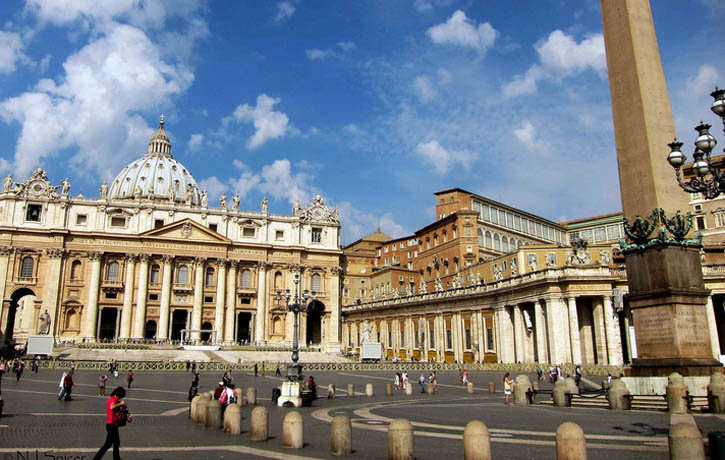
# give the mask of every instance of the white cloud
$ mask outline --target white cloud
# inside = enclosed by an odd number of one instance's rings
[[[685,96],[687,97],[700,98],[709,93],[713,90],[720,78],[719,73],[716,68],[709,64],[705,64],[700,66],[696,75],[690,78],[685,81]]]
[[[537,89],[537,83],[543,79],[554,79],[589,70],[597,71],[603,78],[606,74],[606,60],[603,35],[597,34],[591,35],[577,43],[572,36],[566,34],[560,30],[554,30],[545,40],[541,40],[534,46],[539,58],[539,63],[532,65],[525,74],[516,76],[509,82],[503,85],[502,90],[504,97],[510,97],[535,93]]]
[[[25,57],[22,51],[23,43],[19,34],[11,32],[0,31],[0,74],[9,74],[15,71],[17,62]]]
[[[208,193],[209,202],[211,203],[215,201],[220,197],[221,193],[226,192],[229,188],[229,186],[221,181],[215,176],[212,176],[205,179],[199,181],[198,185],[201,190],[206,190]]]
[[[429,102],[437,98],[437,92],[431,81],[428,77],[424,76],[419,76],[414,79],[412,86],[421,102]]]
[[[43,159],[63,149],[78,149],[70,161],[81,174],[99,180],[111,180],[110,175],[130,159],[140,154],[153,131],[136,112],[155,109],[169,103],[173,96],[183,93],[193,83],[194,75],[183,63],[165,61],[159,47],[141,30],[135,27],[115,23],[107,26],[105,32],[65,60],[63,66],[65,73],[56,80],[44,79],[39,81],[33,90],[0,102],[0,116],[7,123],[18,122],[22,128],[16,144],[14,167],[18,174],[25,175],[42,163]]]
[[[275,22],[280,23],[291,17],[295,13],[296,9],[294,5],[289,1],[283,1],[277,3],[277,13],[275,17]]]
[[[534,126],[529,120],[524,120],[519,128],[513,130],[513,134],[518,140],[527,150],[532,152],[547,153],[546,145],[544,142],[537,138],[536,128]]]
[[[302,203],[306,203],[310,201],[311,197],[315,192],[314,187],[310,184],[312,176],[304,172],[292,173],[290,160],[286,159],[277,160],[272,164],[263,167],[261,175],[263,181],[259,185],[259,189],[262,193],[266,193],[277,199],[285,199],[291,204],[298,200]]]
[[[350,41],[340,41],[342,42],[338,42],[338,46],[344,51],[350,51],[356,48],[356,44],[354,42]]]
[[[473,48],[484,54],[488,49],[492,47],[499,33],[488,22],[477,24],[469,19],[463,11],[457,10],[445,23],[434,26],[428,29],[426,33],[433,42],[439,44],[449,44]]]
[[[447,173],[450,167],[457,163],[468,170],[473,162],[479,157],[475,152],[464,150],[457,151],[445,149],[436,139],[425,143],[420,143],[416,146],[415,153],[425,161],[434,167],[435,171],[439,174],[443,174]]]
[[[248,149],[254,149],[262,145],[269,140],[278,138],[284,136],[288,129],[289,125],[289,119],[284,113],[273,110],[274,106],[280,102],[280,99],[270,97],[265,94],[260,94],[257,98],[257,103],[256,107],[252,107],[247,104],[239,105],[234,111],[233,116],[236,121],[252,121],[256,130],[247,143]]]
[[[415,0],[413,4],[413,6],[419,13],[423,13],[432,10],[433,7],[429,0]]]
[[[390,213],[378,213],[364,212],[356,208],[348,201],[343,201],[337,206],[339,210],[342,228],[341,232],[343,244],[348,244],[375,231],[379,225],[382,232],[394,238],[405,236],[407,234],[403,226],[396,222],[394,216]]]
[[[194,151],[200,148],[202,144],[204,139],[204,135],[199,133],[194,133],[196,134],[192,134],[188,142],[188,148],[189,150]]]
[[[449,84],[452,80],[452,76],[450,72],[445,69],[441,68],[437,70],[438,80],[441,85],[445,85]]]
[[[337,54],[332,50],[326,50],[314,48],[312,49],[307,49],[306,52],[307,58],[310,60],[323,60],[334,56]]]

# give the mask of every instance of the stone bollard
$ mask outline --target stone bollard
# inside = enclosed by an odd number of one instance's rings
[[[514,404],[519,405],[527,405],[528,403],[527,393],[531,388],[531,384],[527,375],[521,374],[516,377],[514,386],[513,390],[514,396]]]
[[[612,382],[608,392],[609,408],[613,410],[627,410],[631,409],[630,392],[622,380],[618,379],[612,380]]]
[[[559,407],[568,407],[568,398],[567,394],[569,390],[568,386],[565,381],[557,380],[554,385],[552,393],[553,402],[554,406]]]
[[[583,431],[579,425],[571,422],[563,422],[558,428],[556,432],[556,444],[557,460],[586,460],[587,456],[586,451],[586,443]]]
[[[704,448],[703,444],[702,435],[697,427],[689,423],[679,423],[671,425],[668,437],[669,445],[669,456],[670,460],[705,460]]]
[[[490,435],[488,428],[483,422],[477,421],[471,421],[466,426],[463,433],[464,455],[464,460],[491,460]]]
[[[392,396],[393,394],[393,387],[391,383],[386,383],[386,396]]]
[[[197,395],[195,396],[194,396],[191,402],[190,408],[190,412],[189,417],[193,420],[191,421],[196,421],[198,405],[202,400],[202,396],[198,395]]]
[[[390,424],[388,430],[388,460],[413,460],[413,428],[411,423],[405,419],[395,419]]]
[[[205,426],[208,428],[219,429],[222,425],[222,415],[221,404],[216,400],[212,400],[207,403],[206,408],[206,413]]]
[[[434,391],[434,385],[431,383],[426,383],[425,386],[425,390],[427,394],[432,395]]]
[[[205,426],[206,425],[206,421],[207,409],[208,405],[213,399],[211,400],[204,398],[197,405],[195,422],[200,425]]]
[[[351,433],[351,422],[349,417],[340,415],[341,416],[336,416],[332,419],[330,445],[331,453],[336,456],[347,455],[352,454]]]
[[[288,448],[299,449],[303,447],[303,424],[302,417],[298,411],[292,411],[285,415],[283,422],[282,446]]]
[[[669,375],[666,393],[669,413],[687,413],[687,402],[685,398],[687,394],[687,387],[684,383],[684,379],[680,374],[675,372]]]
[[[709,403],[711,413],[721,414],[725,413],[725,376],[721,373],[713,373],[711,377],[711,381],[708,387]]]
[[[333,384],[329,384],[328,387],[328,391],[327,398],[330,399],[335,399],[335,387]]]
[[[347,389],[348,397],[349,397],[353,398],[355,395],[354,384],[349,384],[347,385]]]
[[[246,396],[247,404],[251,406],[255,406],[256,404],[256,387],[248,387],[247,389]]]
[[[367,385],[366,383],[365,392],[367,397],[371,397],[374,396],[373,384],[369,383]]]
[[[489,382],[488,388],[489,394],[495,394],[495,382],[491,381],[492,382]]]
[[[257,406],[252,410],[250,418],[250,441],[255,442],[266,441],[268,437],[269,419],[268,409],[264,406]]]
[[[230,404],[226,409],[224,413],[223,424],[223,431],[232,435],[237,435],[241,434],[241,419],[242,421],[241,412],[241,407],[237,404]]]
[[[411,396],[413,393],[413,386],[411,383],[407,383],[405,387],[405,392],[406,396]]]
[[[579,394],[579,388],[576,384],[576,383],[575,379],[569,377],[565,379],[565,382],[567,386],[567,392],[573,394]]]
[[[467,393],[469,394],[473,394],[474,392],[474,385],[472,382],[468,382],[467,385]]]

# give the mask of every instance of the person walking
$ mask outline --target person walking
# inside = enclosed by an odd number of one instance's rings
[[[467,370],[464,370],[462,374],[462,385],[464,385],[464,386],[468,384],[468,374]]]
[[[22,360],[17,360],[16,378],[16,382],[19,382],[20,379],[24,369],[25,364],[24,363]]]
[[[72,400],[71,396],[73,384],[73,377],[74,371],[72,368],[66,375],[65,373],[61,380],[62,388],[60,393],[58,397],[58,400],[64,399],[66,401],[70,401]]]
[[[129,370],[129,371],[127,375],[127,388],[129,388],[130,389],[134,380],[134,374],[132,370]]]
[[[98,395],[103,396],[105,396],[106,384],[106,383],[108,379],[107,375],[103,374],[99,377],[98,391]]]
[[[275,376],[277,377],[281,377],[281,372],[280,365],[281,364],[277,363],[276,371],[275,372]]]
[[[510,398],[512,387],[512,381],[510,378],[510,373],[506,372],[503,381],[504,379],[504,388],[505,400],[505,404],[510,404]]]
[[[438,391],[437,376],[435,371],[434,371],[430,374],[429,378],[429,382],[433,385],[433,389],[434,393],[437,393]]]
[[[258,365],[255,361],[254,368],[254,376],[257,377],[258,375]]]
[[[577,387],[580,387],[582,378],[583,376],[583,371],[581,367],[581,365],[577,365],[575,369],[575,382]]]
[[[401,382],[401,376],[399,372],[396,372],[394,375],[394,388],[397,390],[401,389],[400,388]]]
[[[38,374],[39,368],[39,364],[40,362],[38,357],[36,356],[33,361],[32,366],[32,372],[36,374]]]
[[[120,460],[120,444],[119,427],[124,426],[129,419],[127,414],[126,403],[123,399],[127,392],[120,386],[114,389],[106,403],[106,426],[107,436],[105,442],[94,457],[94,460],[100,460],[105,454],[109,448],[113,447],[113,456],[114,460]]]
[[[233,378],[231,369],[227,369],[223,375],[222,379],[224,387],[228,387],[232,382]]]
[[[421,388],[421,393],[425,393],[425,377],[422,372],[419,378],[419,384]]]

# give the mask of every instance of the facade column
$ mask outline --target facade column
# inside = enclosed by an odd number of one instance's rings
[[[602,298],[606,338],[608,357],[608,365],[622,365],[622,357],[621,340],[618,326],[618,318],[616,318],[612,307],[612,301],[610,296],[607,295]]]
[[[138,293],[135,313],[134,317],[133,338],[144,338],[144,330],[146,311],[148,284],[148,272],[150,255],[146,254],[141,254],[139,257],[139,266]]]
[[[194,286],[191,330],[190,340],[195,343],[200,341],[200,332],[202,319],[203,281],[205,259],[198,256],[195,260],[195,273]]]
[[[516,363],[524,363],[523,331],[524,327],[523,328],[522,315],[521,310],[519,305],[513,305],[511,308],[513,309],[514,345],[514,357]]]
[[[582,363],[581,345],[576,298],[572,296],[568,298],[567,302],[568,306],[568,316],[570,336],[570,343],[572,364],[578,365]]]
[[[476,341],[478,342],[477,351],[477,356],[473,357],[478,362],[484,362],[485,358],[485,344],[486,339],[485,335],[486,331],[485,325],[485,321],[483,316],[481,310],[477,310],[473,316],[475,318],[476,326]]]
[[[503,320],[503,316],[502,312],[505,313],[501,307],[494,307],[494,328],[496,332],[495,337],[495,344],[496,348],[497,362],[501,363],[505,362],[503,352],[504,354],[504,348],[502,339],[503,335],[502,330]]]
[[[328,293],[330,317],[329,316],[328,327],[325,346],[328,352],[339,352],[341,349],[340,345],[341,311],[340,298],[341,300],[341,281],[344,276],[344,271],[340,266],[335,266],[330,269],[331,275],[329,279],[329,286]]]
[[[546,323],[544,315],[543,308],[541,301],[534,301],[535,330],[537,354],[536,358],[539,363],[544,363],[549,362],[548,359],[546,333]]]
[[[226,317],[224,327],[224,342],[231,344],[236,341],[234,326],[235,322],[236,308],[236,291],[237,269],[238,262],[234,260],[229,262],[229,273],[227,277],[226,302]]]
[[[706,309],[706,313],[711,344],[712,350],[713,358],[719,360],[720,356],[720,346],[719,337],[717,329],[716,317],[715,316],[712,295],[707,297]]]
[[[60,290],[61,270],[63,258],[66,252],[62,249],[46,249],[45,253],[49,258],[49,265],[46,281],[45,291],[43,299],[43,304],[44,312],[39,312],[43,314],[47,312],[51,320],[48,331],[51,336],[55,334],[58,300]],[[5,262],[5,274],[7,270],[7,259]],[[4,275],[0,280],[4,281]],[[32,333],[36,331],[31,329]]]
[[[595,349],[596,363],[603,364],[608,362],[606,339],[606,329],[604,323],[604,314],[603,301],[601,297],[592,298],[592,306],[593,326],[595,342]]]
[[[96,328],[98,313],[98,299],[99,295],[101,264],[102,252],[96,251],[89,251],[88,256],[91,262],[91,275],[89,283],[89,293],[84,318],[83,339],[87,341],[95,340],[96,336]]]
[[[160,298],[159,329],[157,338],[164,340],[170,339],[169,332],[170,308],[172,275],[173,271],[173,256],[165,255],[162,258],[163,266],[162,283],[161,300]]]
[[[543,307],[546,311],[547,335],[549,350],[549,363],[554,364],[561,364],[564,360],[561,351],[561,347],[557,338],[561,337],[561,333],[557,334],[557,328],[560,332],[562,324],[557,324],[557,306],[554,299],[541,299],[540,301]]]
[[[6,246],[0,246],[0,321],[2,320],[3,314],[3,310],[6,286],[8,281],[7,276],[10,259],[10,255],[14,252],[13,248]],[[55,321],[55,317],[53,320]]]
[[[226,267],[227,261],[224,259],[217,259],[217,266],[216,300],[215,309],[215,321],[214,325],[215,333],[213,337],[214,343],[218,344],[223,341],[224,325],[225,287],[226,289]]]
[[[258,275],[257,302],[256,322],[255,333],[255,342],[259,344],[263,343],[266,333],[266,324],[267,320],[266,309],[266,304],[267,296],[266,285],[267,269],[270,265],[265,262],[261,261],[258,264],[257,277]]]
[[[119,338],[122,339],[128,339],[130,336],[132,311],[134,288],[135,271],[137,254],[125,254],[125,267],[126,271],[125,276],[123,305],[121,315],[121,324]]]

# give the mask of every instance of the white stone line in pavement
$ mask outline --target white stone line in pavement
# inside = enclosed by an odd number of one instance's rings
[[[125,400],[132,401],[157,402],[161,403],[182,404],[189,404],[185,401],[171,401],[165,400],[145,399],[130,397],[126,396]],[[11,392],[30,393],[37,394],[54,395],[57,399],[58,392],[54,392],[31,390],[25,390],[4,388],[3,391],[6,392]],[[87,398],[101,398],[105,399],[111,395],[104,396],[98,395],[91,395],[76,393],[72,393],[70,397],[77,396]],[[262,397],[257,399],[263,399]]]
[[[199,446],[177,447],[167,447],[163,446],[153,447],[130,447],[125,445],[120,449],[121,453],[128,452],[181,452],[194,451],[198,452],[213,451],[228,451],[241,454],[254,455],[261,457],[288,460],[321,460],[315,457],[308,457],[289,454],[282,452],[273,451],[237,445]],[[23,452],[66,453],[93,453],[97,451],[98,447],[92,448],[85,447],[77,448],[68,448],[44,447],[24,448],[0,448],[0,453],[10,454],[14,454],[18,451]]]
[[[337,375],[344,375],[356,377],[367,378],[386,381],[392,384],[394,379],[387,377],[381,377],[373,376],[362,374],[357,374],[342,372],[338,372]],[[439,387],[457,388],[465,391],[466,387],[462,385],[438,384]],[[417,379],[415,383],[417,384]],[[411,379],[411,383],[413,382]]]
[[[181,394],[185,395],[188,393],[183,391],[179,391],[163,390],[132,386],[132,390],[169,393],[170,394]],[[38,383],[49,383],[58,384],[58,380],[40,380],[32,379],[27,382]],[[78,383],[74,382],[74,386],[84,386],[98,388],[98,384],[94,384]],[[118,386],[125,386],[121,384],[126,382],[119,382]],[[114,385],[108,385],[107,389],[113,386]],[[109,378],[109,383],[111,382]]]
[[[105,419],[105,414],[100,412],[86,413],[77,413],[59,412],[61,413],[53,412],[35,412],[31,413],[19,413],[13,415],[49,416],[83,416],[104,417]],[[133,418],[140,417],[153,417],[164,416],[164,414],[140,414],[135,412],[131,414]],[[183,408],[183,410],[188,411],[188,408]]]
[[[189,411],[190,409],[188,405],[185,406],[177,409],[173,409],[165,411],[160,414],[162,416],[175,416]]]

